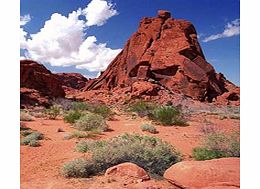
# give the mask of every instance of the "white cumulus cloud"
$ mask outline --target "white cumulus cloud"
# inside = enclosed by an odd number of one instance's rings
[[[30,39],[26,40],[24,46],[21,42],[21,48],[25,48],[27,52],[26,56],[36,61],[49,63],[53,66],[75,66],[79,69],[86,69],[89,71],[103,71],[113,59],[122,49],[112,49],[108,47],[106,43],[98,43],[95,36],[86,36],[88,26],[88,19],[86,15],[86,21],[78,18],[81,15],[85,16],[84,10],[88,8],[91,3],[96,2],[96,0],[92,0],[87,8],[74,11],[67,16],[56,13],[52,14],[50,19],[46,21],[44,25],[37,34],[30,34]],[[99,16],[99,14],[105,13],[102,11],[100,12],[96,12],[98,18],[102,18],[101,20],[97,21],[92,25],[99,25],[105,22],[112,14],[108,15],[105,20],[104,15]],[[109,9],[114,10],[112,4],[105,2]],[[25,32],[22,36],[26,36]]]
[[[20,17],[20,26],[24,26],[25,25],[31,20],[31,17],[28,13],[27,15],[21,16]]]
[[[111,3],[104,0],[92,0],[85,9],[82,10],[82,14],[85,15],[87,21],[86,24],[87,26],[91,26],[95,25],[100,26],[106,23],[106,22],[109,18],[118,14],[117,10],[114,9],[114,5]]]
[[[240,19],[235,19],[237,20],[234,20],[226,25],[224,30],[223,32],[218,34],[212,35],[203,39],[203,42],[208,42],[210,41],[219,39],[224,38],[235,36],[240,34]]]
[[[20,48],[25,49],[27,47],[27,43],[26,38],[28,34],[22,27],[28,23],[31,19],[31,17],[28,13],[27,15],[21,16],[20,17]]]

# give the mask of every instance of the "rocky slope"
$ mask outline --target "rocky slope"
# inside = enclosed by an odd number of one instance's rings
[[[54,98],[65,97],[65,93],[63,89],[60,81],[58,77],[52,73],[42,65],[37,63],[37,62],[30,60],[21,60],[20,63],[20,90],[21,106],[33,106],[38,104],[39,105],[48,106],[50,100]]]
[[[88,79],[81,75],[82,74],[76,73],[58,73],[56,74],[62,83],[62,85],[75,89],[79,90],[86,86],[86,84],[88,80]]]
[[[204,102],[210,102],[215,101],[221,104],[239,104],[239,88],[227,80],[224,75],[215,71],[212,65],[207,62],[204,55],[197,38],[197,34],[194,26],[189,22],[185,20],[171,18],[171,12],[160,10],[156,18],[143,18],[140,23],[138,30],[130,38],[127,42],[124,48],[110,64],[106,70],[101,74],[99,78],[89,81],[84,91],[99,90],[108,90],[119,96],[129,94],[130,98],[138,96],[139,97],[154,99],[153,96],[161,96],[165,101],[170,100],[175,97],[167,94],[181,94],[192,99]],[[88,92],[86,92],[84,97],[88,96]],[[170,97],[165,97],[167,95]]]
[[[62,88],[63,88],[66,94],[67,95],[73,94],[72,95],[76,93],[80,90],[85,87],[88,81],[89,80],[82,75],[78,73],[58,73],[57,72],[56,77],[57,75],[62,84]]]
[[[53,74],[41,64],[31,60],[20,60],[20,87],[21,103],[21,107],[33,106],[38,105],[48,106],[51,104],[51,100],[58,98],[63,98],[67,95],[72,95],[77,94],[77,92],[86,86],[88,79],[78,73],[61,73]]]

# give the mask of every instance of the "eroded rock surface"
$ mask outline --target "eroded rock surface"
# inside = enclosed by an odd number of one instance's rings
[[[239,188],[240,184],[240,158],[221,158],[217,159],[202,161],[183,161],[176,164],[172,166],[164,172],[164,177],[170,182],[179,187],[184,188],[192,188],[196,189],[203,188],[210,188],[214,189],[223,188]]]
[[[62,85],[58,77],[52,73],[42,65],[34,61],[30,60],[21,60],[20,63],[20,90],[21,102],[21,106],[26,106],[43,105],[45,106],[49,104],[50,99],[57,98],[62,98],[66,95],[62,87]]]
[[[172,18],[171,13],[167,11],[159,10],[157,17],[151,18],[143,18],[140,23],[138,30],[130,38],[127,42],[124,48],[110,64],[106,70],[101,74],[99,78],[90,81],[85,88],[84,91],[95,90],[103,90],[118,91],[118,88],[132,87],[133,93],[138,93],[135,86],[139,85],[143,82],[144,86],[139,88],[143,89],[148,87],[147,82],[151,82],[150,86],[156,88],[152,89],[148,89],[148,93],[138,92],[144,96],[154,96],[156,89],[158,94],[157,86],[151,84],[156,84],[160,86],[160,90],[167,90],[171,93],[175,93],[182,94],[195,100],[210,102],[217,101],[221,104],[231,104],[235,101],[239,101],[239,88],[230,82],[221,74],[216,73],[212,65],[207,62],[200,46],[195,28],[191,23],[185,20],[177,19]]]

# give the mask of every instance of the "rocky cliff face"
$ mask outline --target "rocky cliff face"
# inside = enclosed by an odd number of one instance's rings
[[[160,10],[156,18],[143,18],[140,23],[138,30],[130,37],[121,53],[113,60],[105,71],[97,79],[89,81],[84,91],[97,90],[103,90],[116,91],[128,88],[126,92],[135,93],[153,96],[160,94],[159,90],[166,90],[170,93],[182,94],[195,100],[210,102],[215,101],[219,98],[221,102],[226,103],[239,100],[239,88],[227,81],[223,75],[216,73],[212,65],[207,62],[204,56],[197,38],[197,34],[193,25],[188,21],[172,18],[170,12]]]
[[[61,82],[63,86],[67,86],[66,87],[79,90],[85,87],[88,80],[88,79],[81,75],[82,74],[76,73],[58,73],[54,75],[57,75]]]
[[[20,85],[21,105],[23,106],[32,105],[32,106],[36,104],[41,105],[45,105],[45,106],[49,104],[50,99],[62,97],[65,97],[65,93],[62,87],[62,85],[59,79],[56,75],[53,74],[42,65],[37,63],[37,62],[29,60],[21,60],[20,63]]]

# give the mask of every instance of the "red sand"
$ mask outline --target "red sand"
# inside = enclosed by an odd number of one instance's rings
[[[82,179],[65,179],[60,174],[60,169],[64,163],[79,157],[84,157],[84,154],[76,152],[73,150],[78,139],[63,140],[65,134],[75,130],[62,120],[45,120],[39,118],[31,122],[26,122],[27,126],[44,134],[45,139],[40,142],[42,146],[38,147],[21,146],[21,189],[71,189],[75,188],[79,189],[88,188],[125,188],[124,184],[126,181],[116,177],[112,182],[103,176],[97,176],[92,178]],[[239,131],[239,127],[240,121],[229,119],[220,120],[217,115],[200,115],[193,116],[187,127],[179,127],[175,126],[171,127],[160,126],[156,126],[159,133],[155,134],[145,133],[146,134],[158,137],[170,143],[176,147],[176,149],[182,153],[185,160],[191,159],[191,152],[193,148],[199,145],[204,135],[201,131],[201,128],[205,119],[209,120],[217,128],[226,132]],[[111,130],[111,131],[102,133],[99,138],[104,139],[112,137],[125,133],[139,133],[144,134],[140,128],[141,123],[150,122],[142,118],[131,119],[133,118],[122,114],[115,117],[117,120],[107,122]],[[154,181],[162,188],[175,188],[166,181],[164,179],[159,181]],[[57,132],[58,128],[60,128],[66,132]]]

